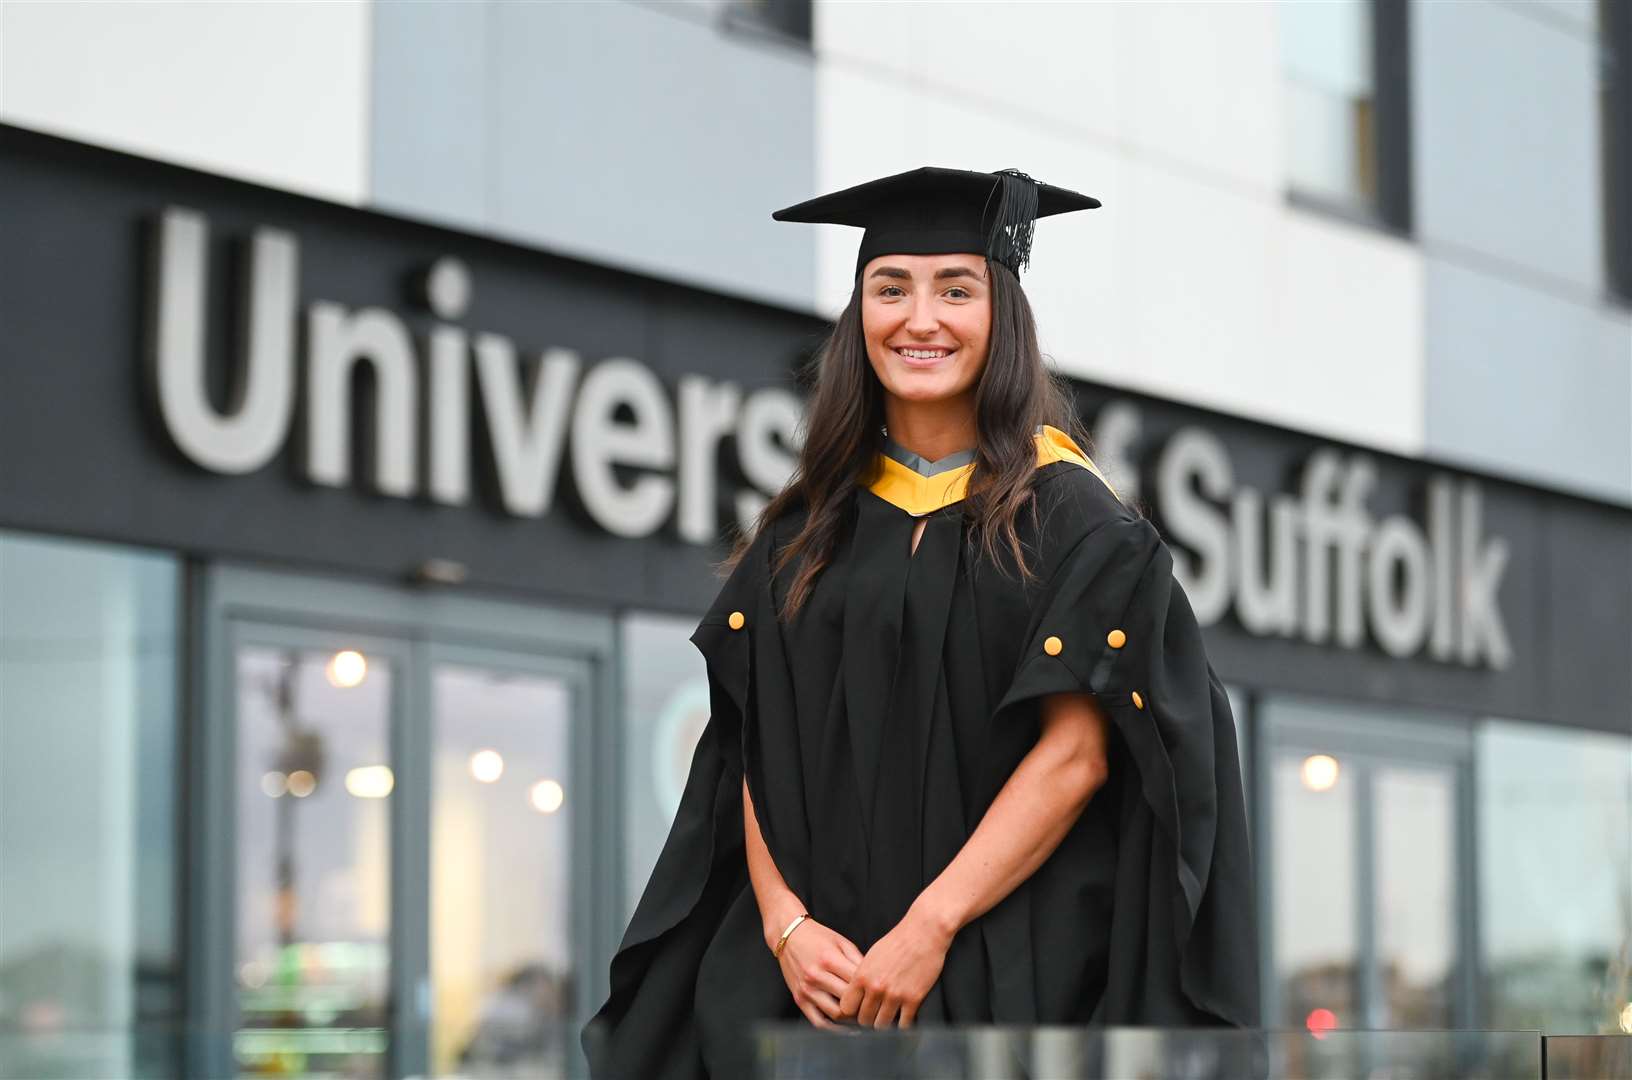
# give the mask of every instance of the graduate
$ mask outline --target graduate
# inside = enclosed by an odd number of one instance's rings
[[[610,996],[582,1033],[598,1079],[753,1077],[753,1024],[804,1019],[818,1027],[907,1027],[924,1024],[1258,1026],[1255,901],[1238,752],[1229,704],[1158,528],[1122,500],[1096,467],[1066,388],[1044,367],[1032,311],[1020,284],[1037,218],[1100,206],[1099,200],[1007,170],[991,173],[924,166],[777,210],[775,220],[863,227],[852,296],[815,360],[798,468],[733,550],[722,589],[690,638],[706,659],[711,705],[675,820],[610,968]]]

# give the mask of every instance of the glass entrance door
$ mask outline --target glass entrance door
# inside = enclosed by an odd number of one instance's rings
[[[213,570],[206,577],[205,720],[195,733],[193,886],[199,939],[189,975],[200,988],[190,1056],[196,1075],[389,1078],[411,1076],[566,1077],[584,1072],[575,1034],[585,1012],[587,958],[604,929],[591,868],[592,830],[607,828],[593,776],[611,647],[610,621],[575,613],[241,570]]]
[[[1267,936],[1266,1026],[1312,1029],[1436,1029],[1472,1026],[1475,1010],[1471,962],[1474,951],[1472,904],[1471,737],[1465,723],[1442,717],[1387,715],[1326,701],[1270,696],[1260,710],[1259,772],[1265,811],[1257,822]]]
[[[349,639],[345,648],[321,647],[323,636],[242,625],[235,650],[236,764],[234,771],[235,943],[231,964],[238,1019],[232,1042],[238,1069],[253,1075],[307,1075],[382,1078],[387,1075],[391,995],[391,803],[395,772],[389,739],[406,655],[399,642]]]
[[[573,1016],[571,996],[577,974],[572,923],[573,842],[571,825],[589,785],[571,769],[572,687],[566,679],[520,665],[501,667],[475,651],[438,649],[431,666],[430,977],[432,996],[429,1076],[562,1078],[576,1041],[569,1030]]]

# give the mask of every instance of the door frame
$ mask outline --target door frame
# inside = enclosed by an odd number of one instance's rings
[[[429,945],[431,665],[443,660],[561,678],[571,691],[571,788],[584,796],[572,823],[574,994],[572,1019],[589,1015],[605,982],[594,967],[621,929],[613,918],[619,883],[617,860],[598,856],[618,833],[616,731],[617,701],[615,620],[609,611],[481,597],[441,586],[387,585],[321,573],[300,573],[246,564],[219,562],[188,566],[189,698],[185,763],[187,797],[185,998],[186,1004],[185,1075],[236,1076],[232,1044],[239,1020],[233,970],[236,954],[236,733],[235,660],[240,644],[297,645],[304,648],[363,647],[399,666],[389,709],[391,765],[396,778],[391,809],[391,907],[390,1078],[424,1075],[429,1065],[430,1010]],[[569,1076],[588,1073],[578,1041],[569,1037]]]
[[[1476,721],[1471,716],[1411,709],[1383,709],[1371,703],[1287,693],[1255,693],[1251,756],[1255,811],[1252,826],[1258,882],[1263,1017],[1266,1027],[1281,1027],[1274,935],[1276,866],[1274,827],[1278,810],[1274,803],[1272,761],[1278,751],[1330,752],[1357,769],[1355,859],[1357,941],[1361,1027],[1371,1028],[1379,1006],[1381,985],[1377,947],[1375,807],[1372,782],[1377,764],[1442,766],[1450,770],[1454,783],[1453,820],[1452,911],[1455,954],[1453,961],[1451,1025],[1456,1028],[1477,1028],[1479,1013],[1478,991],[1479,935],[1475,747]]]

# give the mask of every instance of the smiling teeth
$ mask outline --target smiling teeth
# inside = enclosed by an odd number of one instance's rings
[[[923,359],[933,358],[937,358],[948,355],[948,351],[944,350],[935,351],[925,350],[899,349],[897,351],[907,357]]]

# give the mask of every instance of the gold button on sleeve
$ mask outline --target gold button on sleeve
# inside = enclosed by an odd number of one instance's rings
[[[1045,639],[1043,646],[1044,650],[1048,655],[1055,656],[1059,654],[1063,647],[1062,640],[1057,636],[1051,635]]]
[[[1132,691],[1131,696],[1132,702],[1136,708],[1142,710],[1144,707],[1144,701],[1141,695],[1136,691]]]
[[[741,629],[745,623],[745,615],[739,610],[731,613],[728,619],[728,623],[732,629]]]
[[[1126,643],[1126,636],[1123,630],[1119,629],[1112,629],[1107,636],[1107,642],[1110,647],[1114,649],[1119,649]]]

